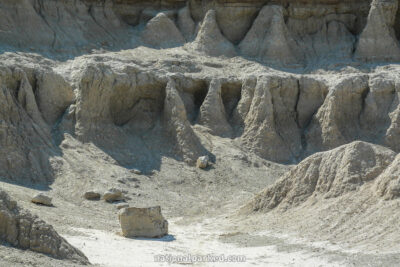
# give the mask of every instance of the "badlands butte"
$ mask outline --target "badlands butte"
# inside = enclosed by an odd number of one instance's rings
[[[400,259],[400,2],[395,0],[228,0],[174,0],[156,1],[120,0],[0,0],[0,266],[159,266],[167,263],[154,261],[156,255],[244,255],[247,261],[228,265],[295,266],[397,266]],[[168,221],[168,236],[154,239],[122,237],[118,214],[121,203],[134,207],[161,206],[163,215]],[[117,191],[119,202],[87,200],[84,195]],[[32,197],[39,193],[52,198],[51,206],[32,203]],[[206,155],[209,160],[206,168],[197,168],[196,161]],[[201,266],[226,266],[227,263],[208,262],[195,264]]]

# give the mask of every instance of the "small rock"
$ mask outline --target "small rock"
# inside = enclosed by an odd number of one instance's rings
[[[40,193],[36,195],[31,199],[31,203],[32,202],[36,204],[39,204],[47,206],[53,206],[52,203],[52,198],[42,193]]]
[[[123,194],[121,190],[114,188],[112,188],[103,194],[103,199],[108,202],[110,203],[123,200]]]
[[[117,209],[119,210],[124,208],[128,208],[129,206],[129,204],[125,203],[120,203],[116,205]]]
[[[101,196],[101,194],[95,191],[88,191],[84,193],[83,197],[88,200],[99,200]]]
[[[118,179],[117,182],[124,184],[126,184],[126,179],[124,178],[120,179]]]
[[[119,212],[119,219],[122,231],[122,235],[126,237],[145,237],[150,238],[161,237],[168,234],[168,222],[164,218],[161,213],[161,206],[154,206],[156,207],[142,208],[130,207],[121,209]]]
[[[199,157],[197,160],[196,166],[199,168],[203,169],[207,167],[208,166],[209,158],[208,156],[201,156],[203,157]]]
[[[142,173],[140,170],[136,169],[131,169],[130,172],[138,175],[141,175]]]

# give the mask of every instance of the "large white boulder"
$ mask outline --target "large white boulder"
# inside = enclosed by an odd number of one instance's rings
[[[121,209],[119,213],[119,219],[123,236],[128,237],[145,237],[150,238],[161,237],[168,234],[168,222],[164,218],[161,213],[161,206],[154,206],[156,207],[140,208],[133,207],[125,208]]]

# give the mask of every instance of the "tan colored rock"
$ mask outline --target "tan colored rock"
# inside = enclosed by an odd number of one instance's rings
[[[225,109],[221,95],[222,89],[221,81],[217,79],[213,79],[210,83],[209,87],[208,92],[200,108],[200,112],[198,120],[198,123],[208,128],[213,135],[228,137],[232,135],[232,129],[230,125],[227,120]]]
[[[50,72],[43,72],[38,75],[36,83],[36,95],[38,103],[39,108],[42,113],[45,120],[49,125],[53,125],[61,117],[68,107],[72,104],[75,99],[75,96],[71,87],[62,77],[54,73]]]
[[[192,40],[195,33],[195,31],[196,25],[191,16],[190,10],[188,6],[185,6],[185,7],[179,10],[178,13],[178,18],[177,23],[178,27],[186,40],[186,41],[190,41]]]
[[[101,196],[102,195],[98,192],[94,191],[88,191],[84,193],[83,197],[88,200],[100,200]]]
[[[124,208],[128,208],[129,206],[129,204],[125,203],[120,203],[116,205],[116,208],[119,210]]]
[[[386,178],[378,177],[392,162],[396,155],[392,150],[376,145],[363,142],[358,141],[342,146],[326,152],[317,153],[304,160],[291,170],[284,175],[274,184],[268,187],[260,193],[244,207],[242,208],[242,212],[260,211],[267,211],[279,207],[283,209],[290,208],[300,205],[305,202],[310,198],[329,198],[342,196],[349,192],[357,190],[366,183],[376,179],[379,188],[388,188],[387,183],[378,180],[389,182],[392,180]],[[386,191],[381,189],[382,196]],[[394,194],[388,193],[389,198]],[[375,194],[371,192],[371,197]]]
[[[43,253],[58,259],[62,259],[71,260],[80,264],[89,264],[89,262],[82,252],[72,246],[54,230],[54,228],[38,218],[32,215],[28,212],[18,207],[17,203],[11,200],[5,192],[0,190],[0,242],[6,242],[12,246],[23,249],[29,249],[36,252]]]
[[[110,203],[123,200],[124,199],[123,194],[121,190],[115,188],[111,188],[103,194],[102,199]]]
[[[131,207],[129,208],[123,208],[119,213],[119,219],[123,236],[128,237],[143,237],[152,238],[161,237],[168,234],[168,222],[164,218],[161,213],[161,206],[154,206],[156,207],[142,208]]]
[[[360,114],[363,108],[364,99],[368,91],[368,77],[356,75],[337,80],[331,87],[327,96],[323,104],[319,109],[317,113],[313,118],[306,134],[307,148],[309,154],[313,153],[317,151],[332,149],[355,140],[359,137],[360,133]]]
[[[39,204],[47,206],[53,206],[52,202],[52,198],[42,193],[38,193],[40,194],[36,194],[31,200],[31,202],[36,203],[34,204]]]
[[[382,197],[387,200],[395,199],[400,197],[400,157],[398,154],[393,161],[381,175],[376,179],[374,187],[376,191],[377,196]]]
[[[223,55],[229,57],[235,56],[236,52],[233,44],[228,41],[222,34],[218,26],[216,19],[216,14],[215,10],[209,10],[206,14],[204,18],[196,38],[192,44],[192,48],[205,54],[212,56],[221,56]]]
[[[196,166],[198,168],[204,169],[207,168],[207,167],[209,163],[209,157],[207,156],[202,156],[197,159]]]
[[[159,13],[159,14],[148,22],[142,34],[141,38],[144,43],[154,47],[161,48],[166,48],[178,46],[184,44],[185,40],[181,33],[178,29],[173,21],[169,19],[167,15],[163,13]]]
[[[167,85],[166,90],[166,94],[164,106],[164,123],[166,126],[167,130],[170,135],[175,141],[178,152],[179,155],[183,157],[184,161],[190,164],[194,164],[199,156],[205,153],[205,149],[200,142],[200,141],[194,132],[188,120],[186,110],[182,100],[176,88],[175,82],[172,80],[170,80]]]
[[[367,24],[364,29],[359,38],[355,54],[355,58],[367,61],[396,61],[400,60],[400,47],[393,28],[398,7],[398,1],[394,0],[372,0],[371,7],[368,17]]]
[[[26,73],[21,70],[21,80],[18,92],[18,100],[21,105],[26,111],[28,115],[32,118],[34,122],[41,126],[41,127],[46,128],[45,122],[43,118],[42,114],[39,110],[37,102],[31,86],[27,78]]]
[[[267,159],[280,162],[293,162],[295,158],[299,156],[302,149],[301,140],[301,133],[296,121],[295,112],[299,90],[297,80],[290,77],[281,78],[281,77],[268,76],[259,78],[253,94],[251,91],[252,98],[245,100],[251,103],[248,111],[245,116],[243,133],[240,138],[241,145],[245,147],[260,156]]]
[[[291,65],[301,63],[303,58],[302,54],[293,38],[291,36],[285,24],[283,15],[284,9],[282,6],[274,5],[265,5],[262,9],[245,37],[239,45],[239,48],[244,55],[259,58],[262,62],[283,65]]]

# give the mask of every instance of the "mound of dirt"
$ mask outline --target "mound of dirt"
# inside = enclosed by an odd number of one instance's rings
[[[11,200],[5,192],[0,190],[0,241],[5,242],[15,247],[23,249],[29,249],[36,252],[43,253],[58,259],[67,259],[82,264],[89,264],[88,260],[83,253],[71,245],[54,230],[52,226],[32,215],[28,212],[18,207],[17,203]]]
[[[396,155],[392,150],[376,145],[359,141],[357,141],[329,151],[317,153],[304,160],[275,183],[260,193],[242,209],[243,212],[260,211],[267,211],[276,208],[286,209],[298,206],[312,198],[325,198],[340,197],[349,192],[357,190],[365,184],[373,182],[379,182],[380,195],[385,195],[387,191],[393,192],[393,189],[387,189],[390,178],[382,174],[385,170],[393,161]],[[376,197],[378,192],[370,191],[371,197]]]

